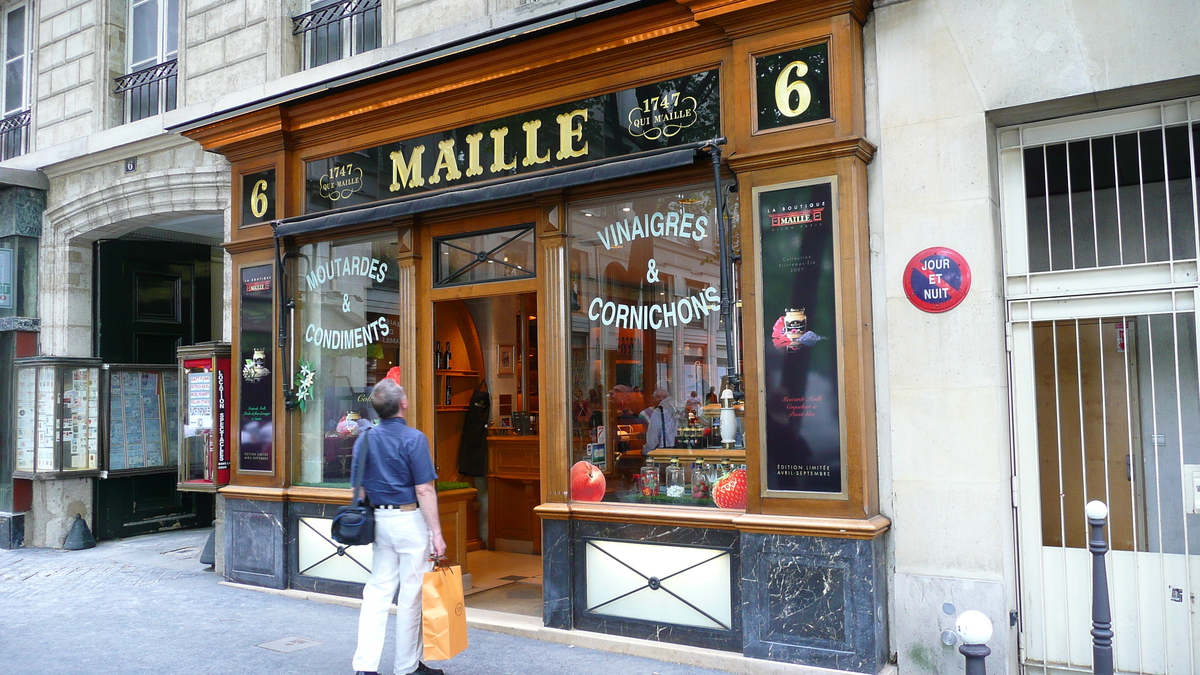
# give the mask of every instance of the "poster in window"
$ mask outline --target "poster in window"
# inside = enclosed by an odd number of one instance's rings
[[[766,487],[771,491],[841,493],[843,467],[840,428],[838,357],[836,334],[833,179],[818,182],[757,191],[758,225],[761,243],[762,318],[764,354],[765,469]]]
[[[110,438],[108,466],[108,470],[121,470],[126,468],[126,442],[123,411],[123,389],[119,373],[112,373],[110,380],[110,410],[109,433]]]
[[[239,467],[239,471],[273,472],[273,401],[272,352],[273,280],[271,263],[242,268],[240,275],[240,357],[241,371]]]
[[[36,370],[32,368],[18,369],[17,386],[17,418],[16,422],[17,438],[17,453],[16,470],[21,471],[34,471],[36,400]]]

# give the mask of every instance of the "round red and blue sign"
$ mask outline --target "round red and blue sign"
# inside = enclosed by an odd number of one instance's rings
[[[922,251],[914,256],[905,267],[903,281],[905,294],[916,307],[926,312],[935,313],[948,311],[962,302],[969,290],[971,282],[970,268],[964,258],[956,251],[941,247],[934,247]]]

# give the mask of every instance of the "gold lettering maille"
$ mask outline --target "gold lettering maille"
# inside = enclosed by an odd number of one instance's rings
[[[468,146],[468,167],[465,173],[469,177],[477,176],[483,174],[483,168],[480,163],[480,142],[483,137],[483,133],[474,133],[466,136],[465,140]]]
[[[499,173],[503,171],[515,170],[517,166],[515,158],[511,163],[504,163],[505,149],[505,139],[509,130],[507,126],[494,129],[489,132],[493,142],[493,156],[494,160],[490,167],[491,173]]]
[[[587,155],[589,147],[586,141],[581,148],[573,147],[575,142],[582,140],[583,134],[582,124],[575,124],[574,120],[578,117],[582,123],[588,121],[588,111],[584,109],[577,109],[567,113],[556,116],[560,131],[560,148],[555,157],[560,160]]]
[[[422,186],[425,182],[422,176],[422,157],[426,147],[422,145],[418,145],[411,151],[408,161],[404,162],[402,150],[390,153],[390,158],[392,162],[392,183],[389,188],[393,192],[399,191],[402,187],[409,188]]]
[[[524,122],[522,127],[526,134],[526,149],[525,156],[522,161],[522,165],[526,167],[549,162],[550,158],[549,150],[544,156],[538,156],[537,139],[537,133],[543,123],[537,119]]]
[[[447,182],[453,181],[459,179],[462,175],[458,167],[455,149],[455,143],[454,139],[447,139],[438,143],[439,154],[431,175],[428,180],[431,185],[439,183],[441,180],[440,174],[443,169],[446,171],[446,178]]]

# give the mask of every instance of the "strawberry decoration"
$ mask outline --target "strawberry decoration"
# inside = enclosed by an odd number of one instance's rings
[[[712,489],[713,502],[720,508],[745,510],[747,498],[747,475],[746,470],[739,468],[723,476]]]

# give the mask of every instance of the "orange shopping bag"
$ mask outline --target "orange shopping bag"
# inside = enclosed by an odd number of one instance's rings
[[[436,560],[433,570],[424,574],[422,595],[423,613],[422,619],[424,646],[423,659],[428,660],[439,660],[450,659],[467,648],[468,642],[462,574],[460,566],[449,566],[442,560]]]

